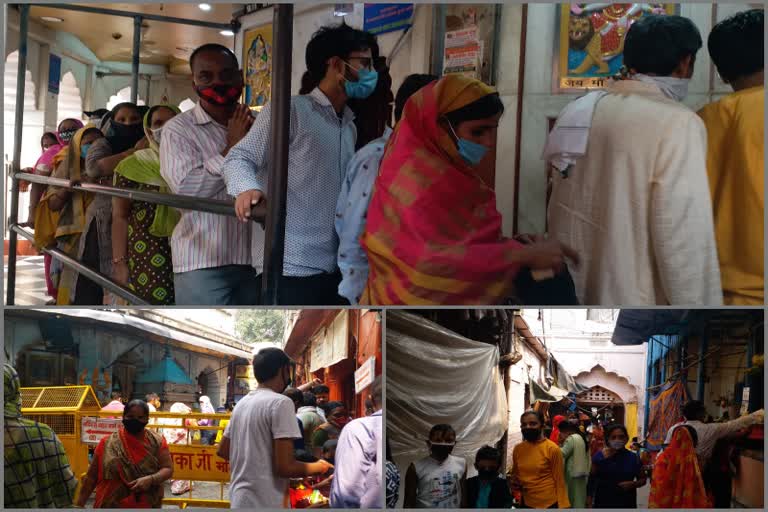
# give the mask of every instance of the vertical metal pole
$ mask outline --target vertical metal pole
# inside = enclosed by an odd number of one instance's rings
[[[294,4],[277,4],[274,8],[274,49],[271,96],[272,116],[269,178],[263,274],[262,279],[262,303],[274,305],[278,303],[278,282],[283,273],[286,213],[290,110],[293,22]]]
[[[649,433],[648,430],[649,426],[650,406],[651,394],[649,388],[655,384],[655,377],[653,369],[653,364],[654,338],[652,337],[648,340],[647,357],[646,379],[645,402],[644,433],[644,435],[647,439]]]
[[[141,32],[142,20],[142,16],[136,16],[134,19],[133,44],[132,53],[132,74],[131,97],[131,102],[137,104],[138,99],[139,77],[140,55]]]
[[[706,362],[704,357],[708,349],[709,331],[705,330],[700,340],[699,353],[699,363],[697,373],[697,400],[703,401],[704,397],[704,389],[705,381],[704,383],[706,368]]]
[[[22,144],[24,106],[25,88],[25,78],[27,59],[27,47],[29,12],[29,4],[20,4],[19,42],[17,76],[16,103],[14,134],[14,147],[12,169],[13,174],[21,170],[20,163]],[[7,305],[13,305],[15,301],[15,290],[18,234],[11,228],[18,223],[19,191],[19,180],[12,178],[11,203],[11,209],[8,224],[10,232],[8,256],[8,274],[6,283],[7,289]]]

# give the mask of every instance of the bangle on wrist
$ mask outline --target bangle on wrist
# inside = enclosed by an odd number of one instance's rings
[[[128,260],[128,256],[121,256],[123,257],[116,258],[112,260],[112,263],[115,265],[126,262],[127,264]]]

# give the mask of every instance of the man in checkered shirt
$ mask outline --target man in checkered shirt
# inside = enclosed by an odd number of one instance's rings
[[[5,363],[4,368],[4,460],[5,464],[4,481],[4,508],[68,508],[72,507],[77,481],[70,466],[62,444],[50,427],[44,424],[21,418],[21,407],[20,380],[14,368]]]

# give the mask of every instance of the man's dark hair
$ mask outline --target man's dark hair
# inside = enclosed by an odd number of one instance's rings
[[[682,411],[683,415],[688,421],[701,420],[706,416],[706,409],[704,403],[700,401],[696,400],[691,400],[684,404]]]
[[[327,385],[322,384],[317,386],[316,385],[313,389],[313,393],[316,395],[321,394],[327,394],[331,391]]]
[[[341,25],[323,27],[314,33],[306,48],[305,57],[307,70],[311,76],[307,80],[317,84],[324,78],[327,71],[328,61],[333,57],[338,57],[346,60],[352,52],[369,50],[371,47],[370,34],[342,23]]]
[[[452,426],[447,424],[437,424],[432,427],[429,434],[430,440],[434,434],[438,433],[451,434],[456,435],[456,433]]]
[[[146,402],[149,403],[149,402],[158,399],[159,401],[159,396],[157,393],[151,392],[153,393],[148,393],[145,397]]]
[[[235,68],[239,70],[239,63],[235,54],[228,48],[222,45],[214,43],[208,43],[199,47],[193,51],[189,60],[190,68],[194,73],[194,61],[199,54],[207,52],[210,53],[222,53],[232,60]]]
[[[395,122],[397,122],[401,119],[405,105],[410,97],[425,86],[439,79],[438,76],[426,74],[412,74],[407,76],[397,91],[395,98],[395,111],[394,109]]]
[[[331,414],[332,414],[333,410],[334,410],[341,407],[346,408],[346,406],[343,402],[339,401],[331,401],[324,404],[323,403],[322,407],[327,416]]]
[[[292,400],[298,407],[302,407],[304,403],[303,396],[303,392],[296,388],[288,388],[282,393],[286,396]]]
[[[491,460],[500,466],[502,457],[501,452],[497,449],[493,447],[487,445],[480,448],[476,454],[475,463],[477,463],[481,460]]]
[[[764,11],[759,8],[738,13],[720,22],[714,26],[708,37],[708,50],[713,62],[724,81],[731,82],[736,79],[756,73],[764,69]]]
[[[338,443],[338,439],[331,439],[333,440],[329,440],[324,443],[322,449],[324,452],[332,450],[337,448]]]
[[[567,421],[564,421],[559,424],[558,428],[560,432],[574,433],[579,432],[580,432],[579,426],[575,424],[571,423]]]
[[[291,364],[292,361],[284,351],[278,348],[265,348],[260,351],[254,356],[253,363],[254,374],[257,382],[262,383],[274,378],[282,368]]]
[[[377,405],[381,406],[382,400],[382,392],[383,380],[381,374],[374,379],[374,380],[370,387],[370,393],[373,403],[374,407]]]
[[[648,15],[642,17],[631,26],[626,36],[623,57],[625,67],[638,73],[670,76],[683,60],[689,56],[695,59],[696,54],[702,46],[702,40],[699,30],[690,19],[675,15]]]
[[[306,450],[296,450],[294,453],[294,457],[296,461],[300,462],[309,463],[313,463],[318,461],[318,458]]]
[[[456,127],[462,122],[479,120],[492,117],[504,112],[504,105],[498,93],[493,93],[485,96],[461,108],[445,114],[446,117],[452,126]]]
[[[125,407],[123,411],[123,417],[132,409],[136,407],[140,408],[145,415],[149,415],[150,412],[148,404],[144,400],[138,399],[134,399],[129,402]]]
[[[316,398],[314,394],[310,392],[304,392],[303,395],[303,402],[304,406],[312,407],[316,407],[317,403]]]
[[[122,398],[122,393],[119,391],[112,391],[111,394],[111,400],[118,400]]]

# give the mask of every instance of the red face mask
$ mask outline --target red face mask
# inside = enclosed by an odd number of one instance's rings
[[[345,416],[346,417],[335,418],[334,422],[338,427],[342,428],[347,425],[350,421],[350,418]]]
[[[196,92],[200,98],[210,103],[221,106],[228,106],[237,104],[242,94],[243,86],[223,85],[211,85],[209,86],[196,86]]]

